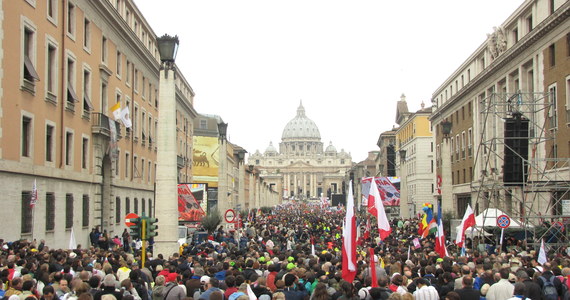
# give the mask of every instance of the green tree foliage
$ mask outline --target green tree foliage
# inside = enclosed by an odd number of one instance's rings
[[[203,227],[211,234],[212,233],[218,228],[222,221],[222,217],[220,213],[216,208],[215,210],[211,210],[207,215],[203,217],[201,222]]]

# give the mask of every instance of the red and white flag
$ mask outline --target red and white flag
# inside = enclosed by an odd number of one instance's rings
[[[371,228],[370,217],[368,217],[367,220],[365,229],[364,236],[363,236],[365,240],[369,239],[370,237]]]
[[[445,245],[445,236],[442,221],[442,214],[441,203],[439,203],[438,207],[437,224],[436,241],[435,250],[439,255],[442,258],[448,256],[449,256],[447,249]]]
[[[475,216],[473,211],[469,204],[468,205],[466,211],[464,215],[461,223],[457,228],[457,234],[455,242],[459,247],[463,247],[464,242],[465,238],[465,233],[467,229],[471,227],[476,225]]]
[[[370,185],[370,189],[368,197],[368,212],[377,217],[379,235],[381,240],[384,240],[391,232],[391,228],[387,217],[384,208],[382,199],[379,192],[378,188],[373,181]]]
[[[352,181],[350,181],[346,202],[346,214],[343,226],[342,260],[342,278],[346,281],[353,282],[357,272],[356,253],[356,218],[354,212],[354,201],[352,187]]]
[[[540,248],[538,257],[537,262],[543,265],[547,262],[546,250],[545,249],[544,240],[541,239],[541,246]]]

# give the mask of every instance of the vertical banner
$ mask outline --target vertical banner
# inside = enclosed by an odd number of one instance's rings
[[[110,118],[108,118],[109,124],[110,136],[109,151],[110,156],[113,161],[117,159],[118,157],[117,133],[116,126],[116,122]]]

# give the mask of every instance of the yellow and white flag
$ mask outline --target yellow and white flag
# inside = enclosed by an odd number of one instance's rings
[[[130,128],[132,127],[132,123],[130,117],[129,107],[127,106],[121,110],[120,114],[120,118],[126,128]]]
[[[111,107],[111,110],[115,120],[117,120],[121,118],[121,106],[120,102],[117,102],[116,104]]]

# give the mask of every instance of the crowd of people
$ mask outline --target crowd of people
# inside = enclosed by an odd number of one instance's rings
[[[342,279],[342,231],[344,212],[303,205],[291,205],[274,209],[271,213],[256,216],[240,228],[231,230],[220,227],[206,241],[183,244],[178,253],[147,253],[149,257],[142,266],[141,252],[137,248],[97,237],[89,248],[65,249],[52,249],[44,243],[24,240],[9,242],[1,241],[0,276],[2,281],[1,298],[8,300],[207,300],[330,300],[503,300],[512,299],[553,300],[568,300],[570,283],[570,259],[565,249],[547,252],[548,262],[539,263],[537,249],[527,249],[522,241],[511,239],[508,248],[503,249],[484,244],[478,240],[467,240],[465,253],[448,241],[449,256],[441,257],[434,251],[435,238],[431,235],[418,241],[418,220],[391,220],[392,233],[381,242],[372,229],[369,237],[360,225],[357,252],[357,271],[355,279],[349,282]]]

